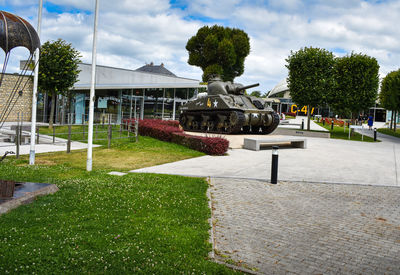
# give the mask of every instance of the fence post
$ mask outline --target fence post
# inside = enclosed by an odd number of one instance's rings
[[[15,139],[16,147],[16,158],[19,159],[20,147],[20,131],[19,127],[20,129],[19,122],[19,112],[18,114],[18,125],[16,127],[16,135]]]
[[[22,146],[22,139],[23,125],[23,120],[24,114],[22,111],[21,116],[20,131],[20,143]]]
[[[110,123],[108,126],[108,147],[109,149],[111,145],[112,131],[112,126]]]
[[[84,122],[85,116],[86,115],[82,114],[82,127],[83,139],[85,139],[85,123]]]
[[[68,133],[67,148],[67,153],[70,153],[71,149],[71,124],[68,124]]]
[[[135,132],[136,142],[138,142],[138,128],[139,124],[138,126],[139,122],[139,119],[136,119],[135,122]]]
[[[53,126],[53,145],[55,142],[55,128],[57,127]]]

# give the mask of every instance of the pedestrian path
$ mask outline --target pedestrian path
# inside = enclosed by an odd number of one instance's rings
[[[346,183],[367,185],[400,186],[399,176],[400,168],[400,147],[398,143],[386,142],[361,142],[335,139],[307,138],[307,149],[285,148],[279,149],[279,163],[278,180],[285,181],[336,183]],[[270,180],[271,174],[271,149],[252,151],[241,149],[231,149],[226,156],[206,156],[130,171],[135,172],[170,174],[193,176]]]
[[[282,182],[274,186],[264,181],[212,178],[210,182],[212,209],[213,241],[217,260],[234,264],[260,274],[400,274],[400,217],[398,207],[400,199],[400,188],[390,187],[326,184]]]

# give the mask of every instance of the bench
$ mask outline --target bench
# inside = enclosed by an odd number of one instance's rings
[[[243,148],[246,149],[258,151],[260,150],[260,146],[261,144],[274,145],[278,145],[284,143],[290,143],[291,146],[297,148],[301,148],[306,149],[307,145],[307,141],[305,138],[289,137],[273,137],[267,138],[269,137],[261,138],[244,138],[244,144]]]

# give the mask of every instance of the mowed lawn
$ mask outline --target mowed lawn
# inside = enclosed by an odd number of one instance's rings
[[[103,274],[132,274],[136,273],[153,274],[199,274],[230,273],[235,272],[222,265],[216,264],[207,257],[211,247],[209,240],[209,223],[210,211],[206,194],[208,186],[205,179],[151,174],[130,174],[120,177],[106,174],[110,169],[122,171],[189,157],[198,156],[202,154],[174,144],[165,143],[149,138],[139,137],[139,143],[121,142],[109,148],[96,149],[94,157],[94,171],[90,172],[85,171],[86,151],[68,154],[63,152],[51,154],[37,155],[37,166],[28,166],[26,158],[18,160],[8,158],[0,164],[0,177],[7,180],[26,181],[56,184],[61,189],[54,194],[37,198],[34,202],[20,207],[0,216],[0,273],[45,274],[78,274],[82,273]]]

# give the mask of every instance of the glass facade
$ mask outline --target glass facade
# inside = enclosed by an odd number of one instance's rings
[[[94,122],[97,123],[120,123],[122,119],[131,118],[142,118],[178,119],[179,115],[179,107],[196,96],[198,92],[204,92],[206,88],[147,88],[145,89],[99,89],[95,91],[94,114]],[[89,90],[75,90],[74,95],[70,103],[69,113],[65,114],[66,117],[63,121],[59,115],[56,119],[56,123],[60,123],[64,121],[70,121],[77,124],[88,123],[89,103]],[[46,122],[45,109],[46,96],[40,94],[38,104],[38,115],[40,114],[44,122]],[[58,104],[65,101],[60,100]]]

